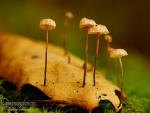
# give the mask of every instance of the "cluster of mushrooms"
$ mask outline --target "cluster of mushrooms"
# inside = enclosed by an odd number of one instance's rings
[[[107,53],[108,59],[110,58],[119,60],[120,65],[121,69],[121,76],[118,76],[117,78],[118,85],[120,88],[122,94],[123,86],[123,77],[124,79],[123,71],[123,67],[121,59],[123,56],[127,56],[128,55],[126,51],[123,49],[115,49],[111,47],[110,46],[111,41],[112,43],[112,38],[106,26],[105,25],[97,24],[96,23],[94,20],[90,19],[84,17],[80,20],[79,27],[84,30],[86,35],[85,46],[85,58],[84,69],[83,82],[82,87],[84,87],[86,83],[87,66],[88,52],[88,41],[89,35],[95,34],[94,35],[96,36],[95,51],[94,69],[93,74],[93,86],[97,85],[96,84],[95,80],[96,70],[97,61],[99,52],[99,41],[101,36],[103,36],[107,43]],[[46,85],[46,81],[47,63],[47,58],[48,40],[48,31],[54,29],[55,29],[56,25],[55,21],[51,19],[42,19],[40,22],[40,27],[41,29],[46,31],[46,45],[45,58],[45,62],[44,79],[44,86]],[[64,30],[63,43],[64,41],[63,47],[64,45],[64,51],[65,55],[68,55],[68,52],[66,44],[67,38],[67,32],[69,20],[73,18],[73,14],[70,12],[66,12],[65,15]],[[70,56],[68,56],[68,63],[70,63]]]

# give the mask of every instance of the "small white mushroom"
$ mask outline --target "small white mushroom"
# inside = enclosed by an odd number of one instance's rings
[[[105,35],[109,33],[109,32],[106,26],[104,25],[98,24],[90,28],[88,33],[91,34],[96,34],[94,33],[101,35]]]
[[[79,27],[82,28],[89,28],[96,25],[96,22],[94,20],[90,19],[84,17],[84,19],[83,17],[80,21]]]
[[[112,41],[112,37],[109,35],[105,35],[105,38],[104,39],[109,43],[113,42]]]
[[[84,17],[84,18],[81,19],[79,25],[80,28],[85,30],[86,35],[85,48],[85,57],[84,70],[83,83],[83,88],[85,86],[86,76],[87,70],[87,66],[88,52],[88,32],[89,28],[96,25],[96,22],[94,20],[90,19]]]
[[[121,99],[122,101],[122,97],[123,93],[122,95],[123,89],[123,84],[124,74],[123,65],[121,59],[123,57],[128,55],[129,54],[125,51],[127,50],[121,49],[114,49],[110,51],[110,58],[117,59],[118,59],[120,64],[121,70],[121,78],[120,76],[121,80],[119,79],[118,83],[119,83],[121,90]],[[119,78],[119,77],[118,76],[118,78]]]
[[[56,25],[55,21],[51,19],[42,19],[40,22],[40,27],[41,29],[46,31],[46,44],[45,57],[45,62],[44,75],[44,86],[46,86],[46,81],[47,67],[47,57],[48,43],[48,31],[54,29],[55,29]]]
[[[66,12],[65,13],[65,17],[69,19],[73,19],[74,16],[72,12],[68,11]]]
[[[56,25],[55,21],[51,19],[42,19],[40,22],[40,28],[43,30],[50,30],[55,29]]]
[[[99,50],[99,36],[101,35],[105,35],[109,33],[108,28],[107,30],[106,26],[99,24],[100,25],[96,25],[90,28],[88,32],[89,34],[93,34],[97,36],[96,38],[95,45],[95,59],[94,66],[93,79],[93,86],[95,86],[96,82],[95,78],[97,78],[95,76],[96,72],[97,58],[98,58]]]
[[[120,58],[124,56],[127,56],[129,54],[123,49],[114,49],[110,51],[110,58]]]

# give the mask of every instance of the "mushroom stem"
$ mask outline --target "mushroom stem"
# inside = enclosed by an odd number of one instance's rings
[[[67,34],[68,24],[67,26],[68,23],[66,18],[65,17],[64,28],[65,26],[64,31],[64,35],[63,40],[64,52],[66,56],[67,54]]]
[[[121,79],[120,83],[121,93],[121,99],[122,101],[123,91],[123,85],[124,73],[122,62],[120,57],[119,59],[119,61],[121,68]]]
[[[85,28],[86,36],[85,50],[85,57],[84,70],[83,83],[82,87],[83,86],[84,88],[86,80],[87,66],[88,52],[88,39],[89,41],[88,36],[88,28]]]
[[[64,54],[67,55],[68,55],[68,60],[68,64],[70,64],[71,60],[70,56],[68,54],[67,43],[67,38],[68,24],[68,20],[69,19],[65,18],[64,25],[64,33],[63,40]]]
[[[96,84],[96,79],[95,78],[96,70],[97,60],[99,52],[99,35],[98,33],[96,38],[95,45],[96,43],[95,52],[95,59],[94,66],[93,79],[93,86],[97,85]]]
[[[44,76],[44,86],[46,86],[46,80],[47,68],[47,57],[48,45],[48,28],[46,31],[46,44],[45,57],[45,63]]]
[[[116,66],[116,78],[118,87],[120,87],[120,82],[118,68],[119,70],[118,65],[118,59],[115,60],[116,64],[115,62]]]
[[[107,74],[108,75],[109,75],[109,71],[110,63],[110,55],[109,51],[110,45],[108,41],[107,44],[107,62],[106,66],[108,71]],[[106,77],[108,77],[107,75]]]
[[[67,55],[67,51],[66,42],[66,31],[64,31],[63,41],[64,53],[66,55]]]
[[[110,59],[109,55],[109,51],[110,45],[108,41],[107,44],[107,66],[109,69],[109,57]]]

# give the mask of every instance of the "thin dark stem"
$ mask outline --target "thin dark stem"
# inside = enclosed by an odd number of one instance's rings
[[[95,74],[96,76],[96,70],[97,60],[99,52],[99,35],[97,35],[95,43],[96,44],[95,53],[95,59],[94,66],[93,79],[93,86],[97,85],[96,84],[96,79]]]
[[[85,57],[84,70],[83,83],[83,85],[82,85],[84,88],[86,80],[87,66],[88,52],[88,28],[85,29],[86,34],[86,38],[85,47]]]
[[[47,57],[48,45],[48,30],[46,30],[46,44],[45,57],[45,64],[44,77],[44,86],[46,86],[46,81],[47,69]]]
[[[123,85],[124,73],[122,62],[120,57],[119,59],[119,61],[121,68],[121,84],[120,82],[121,88],[121,99],[122,101],[123,91]]]

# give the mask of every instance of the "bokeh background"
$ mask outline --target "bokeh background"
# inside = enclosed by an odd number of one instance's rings
[[[148,0],[92,0],[0,0],[0,32],[10,32],[20,34],[31,37],[36,38],[42,39],[43,37],[40,29],[39,28],[39,23],[40,19],[50,17],[56,20],[57,26],[56,30],[55,30],[49,34],[53,37],[49,39],[56,44],[61,45],[61,39],[63,32],[64,11],[72,11],[74,14],[74,20],[70,23],[69,36],[69,41],[71,46],[73,44],[70,42],[79,43],[82,39],[84,33],[80,31],[78,26],[80,18],[84,17],[93,18],[96,22],[101,24],[105,24],[108,28],[113,37],[113,45],[117,47],[121,47],[128,50],[132,50],[136,51],[149,58],[150,54],[150,1]],[[74,47],[75,45],[77,50],[78,48],[75,43]]]
[[[74,19],[70,21],[68,32],[68,43],[67,43],[69,51],[82,58],[84,58],[84,47],[85,35],[83,31],[79,29],[79,22],[82,17],[87,17],[95,20],[97,23],[106,25],[110,32],[113,38],[113,43],[110,45],[116,48],[123,48],[128,51],[129,56],[122,60],[125,68],[125,76],[124,85],[125,91],[131,100],[133,99],[138,101],[134,101],[133,106],[137,111],[139,107],[134,106],[138,103],[143,106],[146,113],[150,111],[149,107],[150,101],[148,101],[150,97],[150,81],[149,83],[150,77],[150,0],[0,0],[0,32],[18,34],[33,38],[35,40],[45,40],[45,36],[43,31],[39,27],[39,23],[41,19],[46,18],[51,18],[55,20],[57,25],[56,29],[49,32],[49,42],[54,44],[58,46],[62,46],[62,37],[64,30],[64,13],[67,11],[71,11],[74,15]],[[100,45],[100,53],[99,57],[98,66],[99,70],[105,74],[106,74],[106,50],[106,46],[103,38],[101,38]],[[89,51],[89,62],[93,64],[94,50],[94,36],[90,36]],[[114,63],[113,63],[109,74],[107,73],[109,77],[112,81],[116,83],[115,78],[116,72]]]

